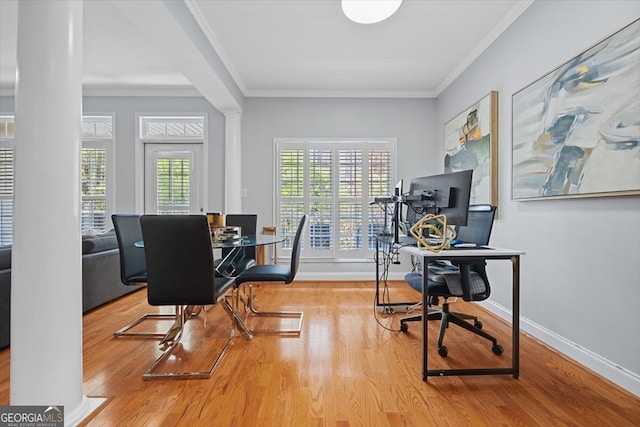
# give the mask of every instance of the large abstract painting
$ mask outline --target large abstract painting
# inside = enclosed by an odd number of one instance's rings
[[[516,200],[564,197],[587,197],[611,195],[640,194],[640,19],[629,25],[513,95],[512,145],[512,197]]]
[[[445,124],[444,132],[445,146],[444,164],[446,173],[473,169],[473,178],[470,203],[488,203],[497,206],[498,199],[497,192],[497,168],[498,160],[497,156],[498,136],[498,91],[492,91],[491,93],[469,107]]]

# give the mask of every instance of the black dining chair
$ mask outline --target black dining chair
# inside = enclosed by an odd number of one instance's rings
[[[184,323],[190,314],[186,308],[216,304],[228,290],[233,288],[233,279],[216,277],[214,271],[214,260],[210,230],[206,215],[143,215],[140,220],[144,242],[144,249],[147,268],[147,286],[148,304],[155,306],[175,306],[174,324],[160,343],[164,350],[162,354],[143,375],[143,379],[190,378],[209,378],[224,354],[234,335],[235,326],[233,314],[229,312],[231,320],[231,332],[225,344],[207,371],[159,373],[157,369],[171,354],[181,340],[184,329]]]
[[[288,285],[294,280],[298,270],[302,240],[302,235],[306,220],[306,215],[303,215],[299,222],[292,246],[291,259],[290,265],[272,264],[256,265],[247,269],[235,278],[232,304],[225,298],[226,303],[233,311],[236,323],[244,333],[248,339],[252,339],[254,334],[259,333],[292,334],[300,335],[303,319],[303,312],[279,311],[260,311],[255,308],[253,290],[253,284],[263,282],[280,282]],[[297,320],[297,326],[292,328],[270,329],[263,329],[251,328],[247,325],[248,317],[262,317],[288,318]],[[245,284],[250,286],[247,298],[241,298],[239,288]],[[245,307],[245,316],[241,315],[239,308],[241,299]]]
[[[144,249],[135,246],[136,242],[142,241],[142,232],[140,224],[140,215],[134,214],[113,214],[111,218],[113,223],[119,249],[120,269],[120,276],[123,284],[129,286],[142,286],[147,284],[147,275]],[[165,336],[166,332],[131,330],[141,323],[147,320],[172,320],[175,316],[171,314],[153,313],[147,313],[135,319],[113,333],[115,337],[161,338]]]

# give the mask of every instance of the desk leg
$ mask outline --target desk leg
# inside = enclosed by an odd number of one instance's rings
[[[375,308],[376,308],[380,305],[379,292],[380,279],[379,272],[379,252],[380,250],[379,245],[379,241],[376,237],[375,242],[375,260],[374,258],[375,264],[376,286]]]
[[[512,264],[512,360],[513,378],[518,379],[519,375],[519,333],[520,329],[519,324],[519,313],[520,309],[519,305],[520,297],[520,256],[514,256],[511,258]]]
[[[426,257],[424,257],[422,263],[422,325],[423,329],[422,333],[423,339],[422,347],[423,355],[423,371],[422,375],[423,381],[428,381],[428,261]]]

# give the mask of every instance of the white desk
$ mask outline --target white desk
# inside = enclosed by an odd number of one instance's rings
[[[433,252],[413,246],[402,246],[397,249],[401,252],[423,258],[422,267],[422,288],[423,344],[422,348],[423,354],[423,380],[427,381],[429,376],[467,375],[512,374],[517,379],[519,375],[519,282],[520,256],[524,255],[524,251],[491,247],[472,249],[458,249]],[[445,369],[429,370],[427,345],[428,341],[428,327],[427,323],[428,311],[428,289],[427,285],[428,271],[428,263],[437,260],[460,261],[499,260],[511,260],[512,265],[512,368],[486,368],[464,369]]]

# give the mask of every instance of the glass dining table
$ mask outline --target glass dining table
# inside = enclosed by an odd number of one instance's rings
[[[235,239],[213,240],[211,245],[215,249],[232,249],[220,261],[215,263],[216,272],[220,275],[229,278],[233,278],[244,270],[246,266],[243,262],[245,258],[243,249],[249,247],[256,247],[276,244],[285,241],[284,237],[273,235],[251,234],[253,235],[244,235],[240,238]]]
[[[242,258],[242,248],[264,246],[277,244],[286,241],[284,237],[272,234],[252,234],[248,235],[244,235],[239,238],[233,239],[212,239],[212,249],[232,249],[229,253],[218,262],[216,262],[216,272],[225,277],[232,278],[240,272],[235,269]],[[144,241],[137,241],[134,245],[140,248],[144,248]]]
[[[275,235],[251,234],[253,235],[244,235],[236,239],[212,240],[212,246],[214,249],[223,248],[254,247],[259,246],[276,244],[284,241],[286,238]]]

